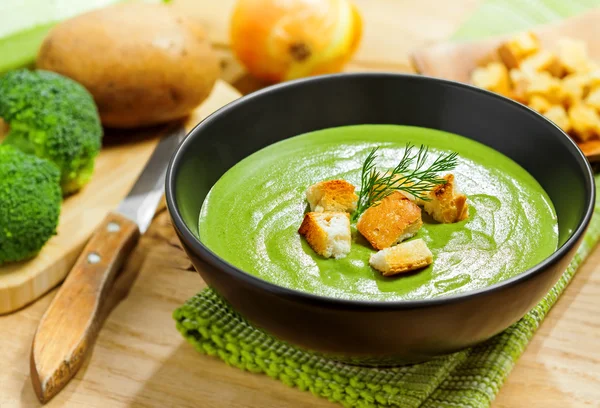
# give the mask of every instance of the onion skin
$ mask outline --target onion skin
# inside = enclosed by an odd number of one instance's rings
[[[250,74],[268,83],[274,83],[308,76],[340,72],[355,52],[362,38],[362,18],[354,5],[346,0],[239,0],[236,4],[231,18],[230,31],[231,46],[235,55]]]

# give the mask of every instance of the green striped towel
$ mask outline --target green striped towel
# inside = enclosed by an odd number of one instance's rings
[[[229,365],[255,373],[266,374],[291,386],[349,407],[421,407],[425,408],[464,407],[488,407],[540,324],[567,286],[581,264],[600,239],[600,199],[598,199],[591,223],[582,243],[571,263],[559,281],[540,303],[518,322],[499,335],[476,347],[458,352],[426,363],[396,368],[377,368],[359,367],[335,362],[297,349],[281,342],[252,326],[233,310],[212,289],[207,289],[190,299],[173,313],[177,329],[200,353],[218,357]],[[548,0],[542,1],[490,0],[481,6],[480,10],[457,34],[457,38],[471,38],[485,28],[496,34],[524,28],[521,20],[513,19],[508,22],[514,24],[507,29],[498,26],[494,13],[504,6],[504,16],[516,15],[511,10],[523,8],[523,18],[528,22],[543,22],[574,10],[578,11],[595,2],[579,0]],[[600,187],[600,174],[596,179],[596,185]]]

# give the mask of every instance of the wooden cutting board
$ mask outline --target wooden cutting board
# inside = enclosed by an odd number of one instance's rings
[[[512,35],[491,38],[479,41],[442,43],[421,49],[412,54],[412,61],[417,72],[425,75],[468,83],[470,82],[470,74],[477,66],[479,62],[485,60],[498,46],[504,40]],[[595,9],[589,12],[553,24],[545,25],[533,30],[539,37],[544,49],[552,50],[556,48],[556,43],[560,38],[569,37],[582,40],[587,43],[590,57],[596,61],[600,61],[600,9]],[[600,139],[578,144],[590,161],[600,161]]]
[[[142,131],[108,131],[105,136],[103,149],[97,159],[94,175],[90,183],[81,191],[65,200],[62,207],[57,234],[44,247],[38,256],[28,261],[0,266],[0,314],[12,312],[35,300],[61,282],[71,268],[91,233],[110,210],[114,209],[126,195],[139,175],[160,137],[164,132],[164,128],[155,128]],[[197,108],[186,122],[186,127],[188,131],[201,120],[219,108],[241,96],[234,88],[222,81],[218,81],[209,97]]]

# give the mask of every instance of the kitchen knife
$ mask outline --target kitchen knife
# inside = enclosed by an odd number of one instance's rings
[[[134,248],[139,238],[148,229],[164,191],[165,174],[170,158],[176,147],[185,135],[185,130],[179,126],[160,141],[135,184],[127,196],[113,212],[109,213],[93,234],[42,318],[33,339],[30,364],[31,377],[34,389],[41,402],[46,402],[58,393],[76,373],[83,363],[87,352],[91,347],[105,318],[116,303],[109,300],[110,291],[117,275],[127,256]]]

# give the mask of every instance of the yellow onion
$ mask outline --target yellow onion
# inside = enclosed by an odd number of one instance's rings
[[[362,35],[362,20],[355,6],[347,0],[239,0],[234,9],[230,26],[231,46],[235,55],[251,74],[260,79],[271,83],[303,77],[341,71],[356,50]]]

